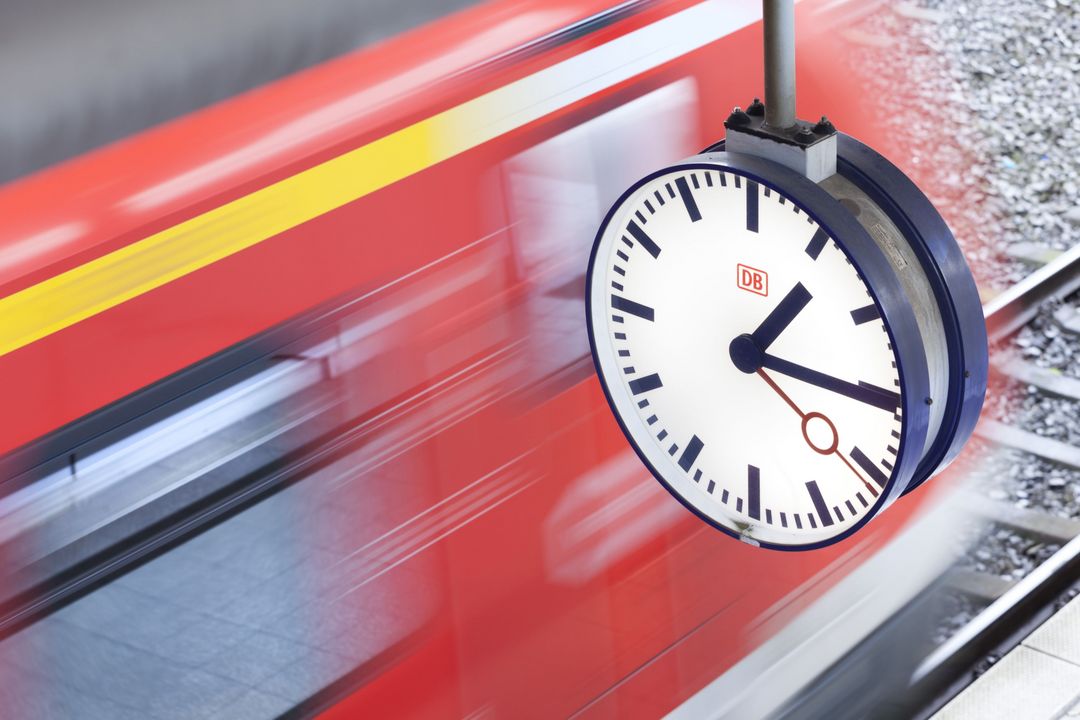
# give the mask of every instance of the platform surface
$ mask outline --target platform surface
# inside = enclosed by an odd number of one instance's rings
[[[429,574],[417,571],[417,561],[373,574],[370,554],[360,550],[398,524],[390,508],[409,508],[403,485],[380,472],[352,474],[350,456],[291,486],[0,642],[0,717],[41,720],[159,720],[227,717],[236,720],[272,720],[418,631],[432,610],[424,599],[430,597]],[[362,493],[367,502],[345,504],[353,493]],[[340,507],[356,508],[345,516]]]
[[[993,666],[934,716],[934,720],[989,720],[998,718],[1016,720],[1045,720],[1080,717],[1080,596],[1044,623],[1018,646]]]

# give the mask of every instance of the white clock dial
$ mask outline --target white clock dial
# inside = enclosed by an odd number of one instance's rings
[[[727,168],[673,168],[643,183],[614,209],[596,245],[589,285],[592,344],[608,395],[625,430],[660,480],[700,514],[743,539],[779,546],[807,546],[835,539],[876,512],[890,483],[904,431],[897,359],[878,307],[862,277],[840,246],[789,197]]]

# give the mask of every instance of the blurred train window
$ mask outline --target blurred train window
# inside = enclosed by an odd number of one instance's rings
[[[697,88],[694,79],[686,78],[660,88],[584,122],[507,160],[502,168],[519,271],[535,288],[529,307],[529,341],[542,351],[528,353],[541,376],[558,370],[589,354],[583,311],[585,273],[594,234],[606,211],[630,184],[657,167],[675,162],[698,151]]]
[[[387,38],[475,4],[479,0],[362,0],[186,0],[0,0],[0,97],[4,97],[4,110],[0,115],[0,182],[5,182],[318,63]]]
[[[0,617],[6,604],[101,556],[118,553],[137,535],[215,495],[242,486],[310,443],[325,443],[353,431],[365,450],[351,465],[360,483],[365,473],[421,442],[434,429],[454,424],[503,392],[516,367],[509,352],[513,327],[499,303],[490,303],[508,290],[510,259],[506,233],[497,232],[478,239],[417,270],[333,307],[321,307],[285,325],[277,346],[256,337],[248,342],[264,355],[235,369],[226,356],[210,368],[218,376],[201,390],[181,396],[62,453],[62,465],[49,461],[8,482],[0,491]],[[377,492],[396,499],[383,514],[410,509],[427,481],[420,473],[410,483]]]

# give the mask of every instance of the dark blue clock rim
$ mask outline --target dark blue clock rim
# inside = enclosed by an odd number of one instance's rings
[[[984,402],[988,373],[988,342],[983,309],[974,279],[961,249],[944,220],[930,201],[907,176],[883,156],[850,136],[838,132],[838,172],[858,187],[883,209],[911,246],[928,277],[942,316],[947,346],[950,379],[941,428],[904,493],[910,492],[958,454],[973,432]]]
[[[912,311],[887,259],[865,230],[843,206],[817,185],[790,169],[763,158],[709,150],[708,157],[698,156],[654,172],[636,182],[622,194],[607,213],[596,234],[590,254],[586,278],[586,318],[591,354],[604,395],[619,426],[641,461],[668,492],[704,522],[738,540],[742,535],[713,520],[674,490],[646,457],[618,412],[598,358],[591,307],[594,272],[600,242],[615,213],[638,188],[660,176],[682,171],[725,169],[785,195],[828,233],[843,250],[867,285],[896,353],[904,416],[894,471],[874,504],[861,519],[845,531],[815,543],[786,544],[755,541],[763,548],[787,551],[802,551],[823,548],[844,540],[859,530],[906,489],[920,461],[928,429],[929,413],[923,399],[929,396],[929,375],[923,343]]]

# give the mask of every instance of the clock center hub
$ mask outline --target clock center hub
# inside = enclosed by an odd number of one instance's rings
[[[732,361],[739,370],[748,374],[756,373],[762,366],[764,361],[764,355],[750,334],[742,334],[733,339],[729,347],[729,353]]]

